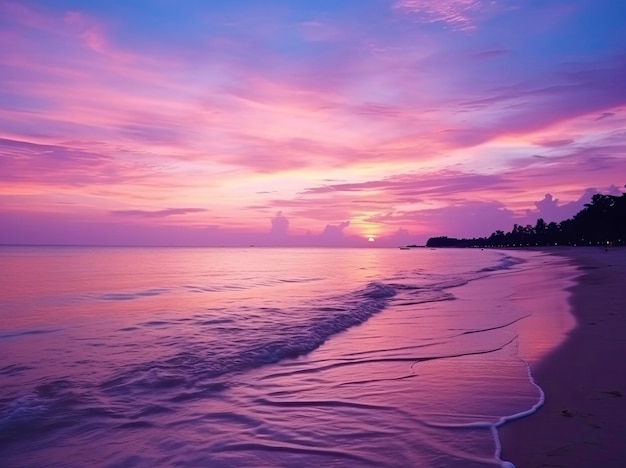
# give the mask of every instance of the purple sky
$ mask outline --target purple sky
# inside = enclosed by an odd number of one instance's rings
[[[481,236],[519,224],[565,220],[583,207],[593,193],[619,193],[626,181],[626,2],[620,0],[321,0],[314,1],[276,0],[113,0],[108,2],[0,0],[0,243],[212,245],[303,245],[392,246],[425,242],[430,235]]]

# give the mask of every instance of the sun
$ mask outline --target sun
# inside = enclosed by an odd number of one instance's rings
[[[373,237],[369,237],[368,240],[368,242],[374,242],[375,240],[375,238]]]

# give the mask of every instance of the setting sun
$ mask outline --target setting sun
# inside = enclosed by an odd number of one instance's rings
[[[375,238],[373,237],[369,237],[368,240],[370,242],[374,242],[375,240]]]

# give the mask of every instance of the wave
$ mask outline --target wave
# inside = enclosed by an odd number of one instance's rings
[[[76,426],[77,422],[92,421],[96,419],[115,417],[115,413],[102,404],[99,398],[93,396],[85,382],[75,381],[67,379],[57,379],[40,384],[29,393],[7,402],[0,401],[0,448],[5,444],[28,437],[40,436],[57,430]]]
[[[100,386],[109,393],[150,391],[169,388],[194,386],[203,380],[215,378],[225,374],[239,372],[307,354],[316,349],[332,336],[364,322],[370,317],[384,309],[396,292],[395,287],[377,282],[371,282],[363,289],[328,302],[323,301],[316,307],[309,307],[307,313],[299,314],[304,318],[283,323],[276,323],[275,317],[267,326],[258,326],[253,329],[232,327],[227,330],[237,341],[237,346],[216,347],[193,345],[185,346],[186,350],[166,359],[142,363],[106,381]],[[167,323],[151,321],[140,325],[144,328]],[[199,318],[202,323],[215,326],[223,321],[209,321]],[[273,309],[274,315],[290,313]]]
[[[121,292],[101,294],[95,298],[106,301],[125,301],[148,297],[152,297],[160,295],[164,293],[168,292],[168,289],[162,288],[155,288],[146,290],[133,292]]]
[[[493,266],[486,267],[479,270],[478,269],[478,273],[484,273],[500,271],[505,270],[509,270],[516,266],[521,264],[526,263],[526,260],[518,257],[514,257],[509,255],[504,254],[499,260],[497,264]]]
[[[31,393],[0,403],[0,428],[7,437],[0,437],[0,444],[31,431],[43,432],[87,418],[99,407],[115,407],[117,411],[94,415],[134,422],[133,409],[126,404],[133,395],[170,393],[172,403],[209,397],[228,388],[228,384],[214,380],[219,376],[240,372],[306,354],[316,349],[332,336],[364,322],[374,314],[384,309],[397,292],[393,287],[372,281],[363,289],[336,299],[330,303],[322,301],[318,306],[309,307],[309,313],[304,315],[306,322],[284,323],[281,329],[261,328],[255,331],[236,327],[234,331],[244,336],[234,346],[217,348],[205,342],[201,345],[187,345],[180,337],[175,348],[186,350],[168,358],[125,366],[102,382],[82,382],[66,379],[41,382]],[[173,321],[158,321],[154,320],[118,330],[123,333],[142,333],[150,328],[174,325]],[[220,329],[227,319],[206,320],[206,317],[198,316],[196,321],[206,328]],[[7,374],[21,370],[11,366],[1,370]],[[274,327],[282,325],[274,323]]]
[[[240,283],[197,285],[183,285],[178,288],[167,288],[163,287],[134,291],[124,291],[85,295],[84,299],[90,300],[94,299],[102,301],[129,301],[159,296],[164,294],[176,292],[181,289],[187,292],[194,293],[209,293],[246,290],[255,287],[270,287],[281,284],[298,284],[315,282],[323,279],[319,277],[295,277],[291,278],[266,279],[250,278],[242,278]]]
[[[38,335],[52,333],[59,331],[58,329],[35,329],[33,330],[17,331],[17,332],[5,334],[0,334],[0,340],[5,339],[16,338],[34,335]]]

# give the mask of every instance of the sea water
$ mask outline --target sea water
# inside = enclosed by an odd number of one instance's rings
[[[294,249],[262,248],[0,247],[0,461],[6,467],[66,466],[301,467],[387,466],[392,467],[500,466],[497,427],[509,418],[535,411],[543,397],[519,354],[517,325],[532,313],[506,300],[511,290],[488,290],[493,277],[528,270],[539,272],[548,260],[541,253],[468,249]],[[460,301],[454,291],[474,282],[483,284],[484,295]]]

